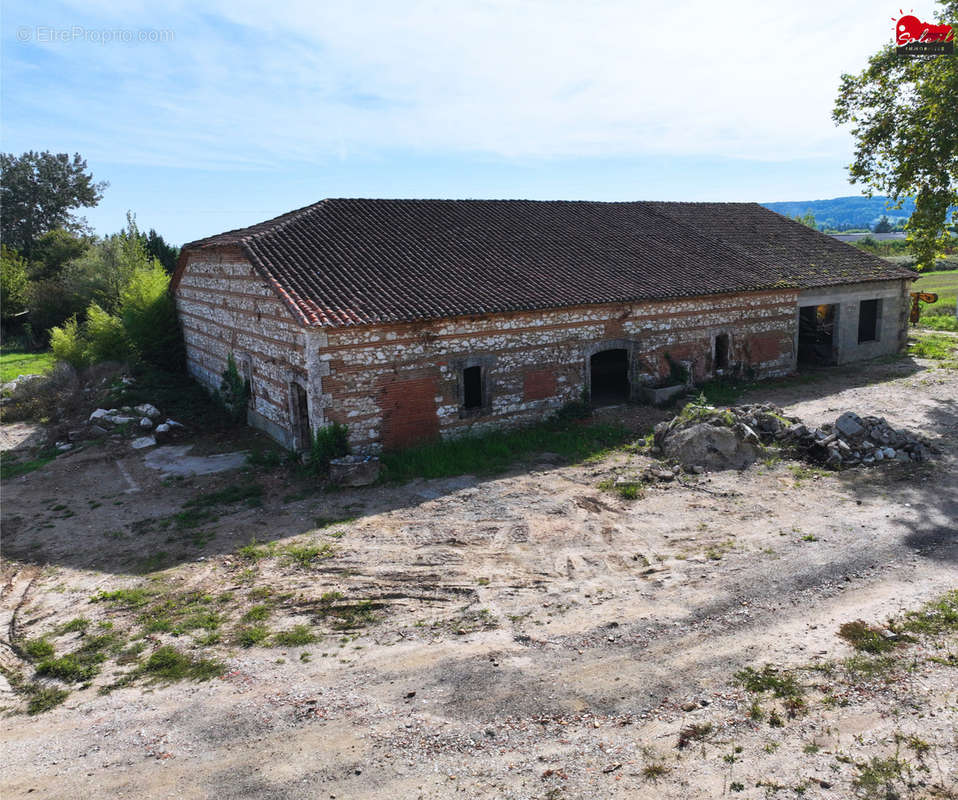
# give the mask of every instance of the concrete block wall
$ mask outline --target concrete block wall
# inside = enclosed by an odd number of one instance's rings
[[[911,285],[911,280],[894,280],[851,284],[817,289],[803,290],[799,295],[798,306],[836,305],[836,311],[834,344],[837,364],[843,364],[898,353],[905,347],[907,340]],[[858,343],[859,311],[861,300],[881,300],[877,340]],[[798,327],[796,308],[795,331],[795,348],[797,353]]]

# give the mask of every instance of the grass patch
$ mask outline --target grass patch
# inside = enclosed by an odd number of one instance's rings
[[[555,419],[512,431],[494,431],[481,436],[470,436],[437,442],[409,449],[384,453],[381,457],[384,481],[393,482],[407,482],[416,478],[439,478],[467,474],[489,475],[503,472],[518,460],[533,453],[546,451],[553,452],[573,461],[599,456],[634,439],[636,435],[623,426],[610,424],[590,424],[584,421]]]
[[[895,642],[885,637],[880,630],[861,620],[841,624],[837,635],[858,651],[874,654],[878,654],[890,651],[895,648]]]
[[[304,624],[299,624],[288,630],[277,632],[273,637],[274,645],[290,647],[307,645],[318,641],[319,637],[314,634],[308,626]]]
[[[23,643],[23,650],[31,660],[36,661],[54,656],[55,650],[53,644],[44,638],[36,638],[28,640]]]
[[[147,605],[154,597],[155,593],[142,588],[125,588],[111,591],[102,591],[93,596],[90,601],[98,603],[103,602],[115,607],[129,609],[138,608]]]
[[[942,315],[922,317],[918,324],[921,328],[939,331],[943,331],[958,332],[958,318],[953,314],[946,315]]]
[[[41,686],[37,684],[28,684],[23,688],[29,697],[27,705],[27,714],[36,715],[49,710],[61,704],[69,695],[69,691],[62,688]]]
[[[314,523],[317,529],[323,529],[338,525],[345,525],[353,522],[357,520],[358,516],[336,517],[323,517],[321,516],[314,519]]]
[[[197,591],[191,591],[168,596],[141,614],[137,620],[147,633],[165,632],[179,635],[196,629],[215,630],[222,622],[220,614],[209,607],[214,601],[213,596]]]
[[[767,663],[760,672],[749,666],[735,673],[734,678],[747,691],[754,693],[772,692],[773,696],[782,699],[801,698],[803,694],[803,689],[793,674],[789,672],[784,672]]]
[[[39,352],[32,352],[24,349],[4,347],[0,349],[0,383],[5,383],[14,380],[20,375],[43,374],[49,371],[55,363],[55,359],[51,351]]]
[[[258,545],[255,537],[250,543],[239,548],[235,553],[240,557],[248,561],[257,561],[274,555],[275,551],[275,544],[272,542],[266,545]]]
[[[263,487],[256,483],[247,483],[227,487],[221,490],[204,494],[190,500],[184,504],[184,509],[206,509],[221,505],[225,505],[244,502],[251,507],[256,507],[262,504]]]
[[[266,604],[257,604],[250,608],[242,617],[243,621],[248,622],[252,622],[265,621],[271,614],[271,609]]]
[[[123,636],[110,632],[95,636],[86,637],[79,649],[58,658],[51,656],[40,661],[36,670],[37,675],[54,678],[70,683],[88,682],[98,674],[102,664],[109,655],[115,655],[121,650],[124,643]]]
[[[908,350],[908,354],[916,357],[942,361],[947,361],[955,356],[955,351],[958,347],[958,342],[955,338],[942,334],[912,334]]]
[[[927,604],[919,610],[905,613],[903,620],[898,627],[902,630],[923,635],[935,635],[958,632],[958,590],[952,590],[938,599]]]
[[[243,647],[247,648],[255,646],[262,643],[269,638],[270,633],[267,627],[263,625],[254,625],[239,628],[235,634],[235,639],[236,643]]]
[[[154,651],[142,666],[135,671],[135,675],[141,675],[157,681],[172,682],[183,680],[203,681],[217,677],[223,673],[224,667],[220,662],[209,659],[195,659],[171,646],[163,646]]]
[[[30,473],[44,466],[56,457],[57,451],[53,448],[45,448],[37,452],[34,458],[23,461],[19,461],[11,457],[11,453],[5,453],[0,460],[0,479],[7,480]]]
[[[284,548],[283,553],[288,563],[295,564],[302,568],[307,568],[316,562],[331,558],[336,554],[332,545],[327,542],[320,545],[311,543],[297,544],[291,544]]]

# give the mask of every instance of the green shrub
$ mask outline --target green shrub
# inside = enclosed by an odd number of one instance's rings
[[[121,319],[108,313],[94,302],[87,310],[87,317],[83,332],[86,359],[87,363],[99,363],[105,361],[126,361],[130,354],[130,345]]]
[[[220,402],[232,420],[237,423],[245,421],[250,392],[249,382],[240,375],[232,353],[229,353],[227,364],[227,369],[223,372],[218,394]]]
[[[65,321],[62,327],[53,327],[50,331],[50,340],[52,352],[58,361],[63,361],[75,367],[80,368],[87,365],[87,348],[75,315]]]
[[[141,267],[134,270],[127,285],[121,290],[119,309],[124,329],[136,353],[145,361],[156,366],[174,371],[182,369],[185,355],[184,346],[176,312],[175,302],[169,291],[170,276],[166,273],[160,264],[154,261],[147,269]]]
[[[310,457],[308,467],[311,472],[318,474],[327,472],[332,459],[344,456],[349,454],[348,427],[344,424],[334,422],[312,433],[311,440]]]

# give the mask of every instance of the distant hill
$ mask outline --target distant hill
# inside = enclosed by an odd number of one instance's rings
[[[811,211],[818,226],[840,230],[863,228],[872,229],[877,221],[885,214],[893,224],[898,221],[907,221],[914,209],[914,201],[909,199],[904,202],[901,209],[889,209],[891,203],[888,197],[878,196],[872,197],[851,196],[820,200],[762,203],[764,207],[789,217],[802,216]]]

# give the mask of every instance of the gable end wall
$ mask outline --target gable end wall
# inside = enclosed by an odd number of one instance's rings
[[[249,412],[249,423],[265,430],[284,445],[292,446],[289,381],[297,380],[307,385],[306,348],[307,333],[237,248],[218,248],[189,253],[174,290],[185,341],[188,371],[211,392],[218,389],[229,354],[233,354],[241,373],[249,372],[252,394]]]

